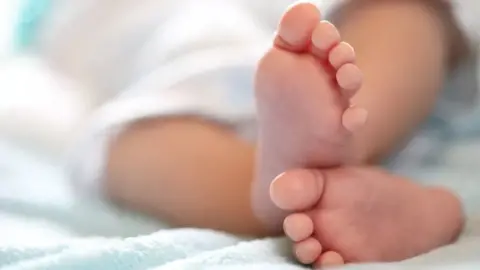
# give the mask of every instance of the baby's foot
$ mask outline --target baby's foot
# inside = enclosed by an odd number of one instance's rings
[[[349,100],[362,85],[362,75],[355,63],[355,54],[351,46],[341,41],[337,29],[331,24],[325,21],[321,21],[318,9],[312,4],[302,3],[294,6],[286,12],[280,24],[274,45],[259,63],[256,79],[256,93],[260,133],[259,140],[258,174],[253,191],[253,206],[259,217],[274,228],[281,227],[282,215],[269,200],[268,191],[271,181],[279,174],[293,168],[316,167],[326,167],[340,165],[348,153],[349,139],[352,132],[366,121],[366,111],[350,106]]]
[[[285,234],[294,241],[294,252],[300,262],[320,266],[350,262],[374,262],[403,260],[426,252],[454,241],[462,227],[462,218],[460,202],[450,193],[442,189],[422,187],[404,179],[373,168],[340,168],[323,170],[299,170],[288,172],[280,176],[272,183],[271,190],[272,199],[279,208],[294,212],[285,219],[284,224]]]

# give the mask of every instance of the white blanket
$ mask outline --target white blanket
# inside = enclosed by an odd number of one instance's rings
[[[101,202],[80,200],[73,195],[58,166],[39,161],[35,157],[4,144],[0,146],[0,250],[0,269],[173,269],[244,269],[297,269],[302,268],[291,259],[288,242],[284,239],[271,239],[255,240],[243,239],[218,232],[192,229],[172,230],[145,218],[121,211]],[[477,180],[479,175],[469,166],[458,166],[462,164],[410,173],[420,179],[428,179],[427,184],[444,184],[457,191],[463,199],[469,215],[468,226],[461,240],[457,243],[401,263],[370,265],[366,266],[358,265],[347,266],[343,269],[361,270],[366,269],[373,270],[460,269],[480,269],[480,186]],[[451,150],[453,157],[459,154],[465,147],[459,147]],[[463,156],[470,160],[478,160],[478,156]]]

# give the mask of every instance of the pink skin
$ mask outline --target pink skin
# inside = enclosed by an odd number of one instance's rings
[[[257,181],[253,185],[253,207],[260,218],[273,230],[280,228],[285,214],[271,203],[268,192],[271,181],[279,174],[293,168],[337,166],[345,161],[348,151],[351,133],[363,125],[367,115],[365,110],[351,106],[350,99],[362,85],[362,75],[355,63],[355,53],[350,45],[341,41],[337,29],[331,24],[325,21],[321,21],[318,9],[313,4],[296,4],[283,17],[273,46],[259,64],[256,80],[256,93],[260,133]]]
[[[452,241],[461,226],[461,208],[455,197],[444,191],[423,188],[403,179],[372,168],[349,168],[318,170],[292,170],[298,168],[329,168],[344,164],[349,156],[350,139],[353,132],[362,127],[368,117],[366,111],[350,105],[350,98],[362,87],[362,75],[355,63],[355,53],[351,46],[342,41],[336,27],[325,21],[321,21],[318,9],[310,3],[295,4],[286,12],[279,26],[278,33],[273,46],[259,63],[256,81],[256,94],[260,132],[259,141],[258,172],[253,187],[252,205],[257,216],[273,231],[279,231],[283,227],[286,234],[294,243],[294,252],[299,262],[320,266],[342,264],[347,262],[384,261],[400,260],[419,254]]]
[[[408,180],[374,168],[358,168],[350,167],[324,170],[293,170],[278,177],[271,185],[271,198],[278,207],[291,213],[284,221],[284,232],[294,243],[294,252],[300,263],[311,264],[317,267],[342,264],[346,262],[370,262],[397,261],[413,257],[454,241],[462,226],[461,206],[458,200],[450,193],[443,189],[422,187]]]

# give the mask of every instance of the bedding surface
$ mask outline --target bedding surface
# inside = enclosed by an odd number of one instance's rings
[[[241,238],[214,231],[191,229],[169,229],[160,223],[114,208],[106,203],[78,197],[70,189],[59,164],[54,164],[7,144],[0,144],[0,270],[41,269],[228,269],[273,269],[278,270],[303,269],[291,259],[288,242],[282,238],[254,240]],[[399,269],[403,270],[428,269],[440,270],[445,269],[480,269],[480,187],[474,165],[480,145],[480,141],[454,146],[445,158],[451,164],[426,169],[420,172],[408,172],[410,176],[425,180],[425,184],[440,184],[448,186],[457,192],[464,200],[469,219],[466,231],[458,243],[400,263],[388,264],[346,266],[344,269],[354,270]]]

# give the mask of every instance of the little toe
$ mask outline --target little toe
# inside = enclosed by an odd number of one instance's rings
[[[336,78],[337,82],[341,89],[342,93],[345,98],[349,99],[361,88],[363,81],[363,76],[361,71],[356,65],[351,63],[348,63],[341,66],[337,71]]]
[[[314,225],[312,219],[306,214],[300,213],[296,213],[290,215],[285,218],[283,225],[284,231],[287,237],[289,237],[292,241],[297,242],[303,241],[308,238],[313,234],[314,230]]]
[[[308,48],[311,39],[312,33],[320,18],[320,13],[317,7],[310,3],[297,3],[287,10],[280,22],[278,29],[277,36],[275,39],[275,45],[287,50],[296,51],[302,51]]]
[[[342,123],[344,127],[344,128],[353,133],[357,131],[362,128],[365,124],[367,120],[368,116],[368,111],[363,108],[352,106],[345,111],[342,118]]]
[[[338,69],[342,66],[349,63],[354,63],[356,59],[355,51],[351,45],[345,42],[341,42],[331,50],[329,54],[329,61],[332,67],[336,69]]]
[[[320,255],[320,256],[316,261],[314,264],[314,268],[316,269],[320,269],[324,267],[337,266],[342,265],[345,263],[343,257],[339,254],[335,252],[331,251],[329,251]]]
[[[322,247],[319,241],[312,237],[297,243],[295,243],[293,248],[295,256],[300,263],[305,264],[311,264],[317,261],[321,255],[322,249]]]
[[[315,205],[320,199],[322,195],[324,186],[324,178],[320,171],[314,170],[301,169],[297,170],[293,170],[282,174],[273,181],[270,187],[270,197],[274,204],[281,209],[287,211],[303,211],[308,209]]]
[[[312,38],[312,53],[318,57],[324,58],[328,55],[329,51],[339,44],[340,40],[340,36],[339,32],[335,26],[331,23],[327,21],[321,21],[317,25],[313,31]]]

